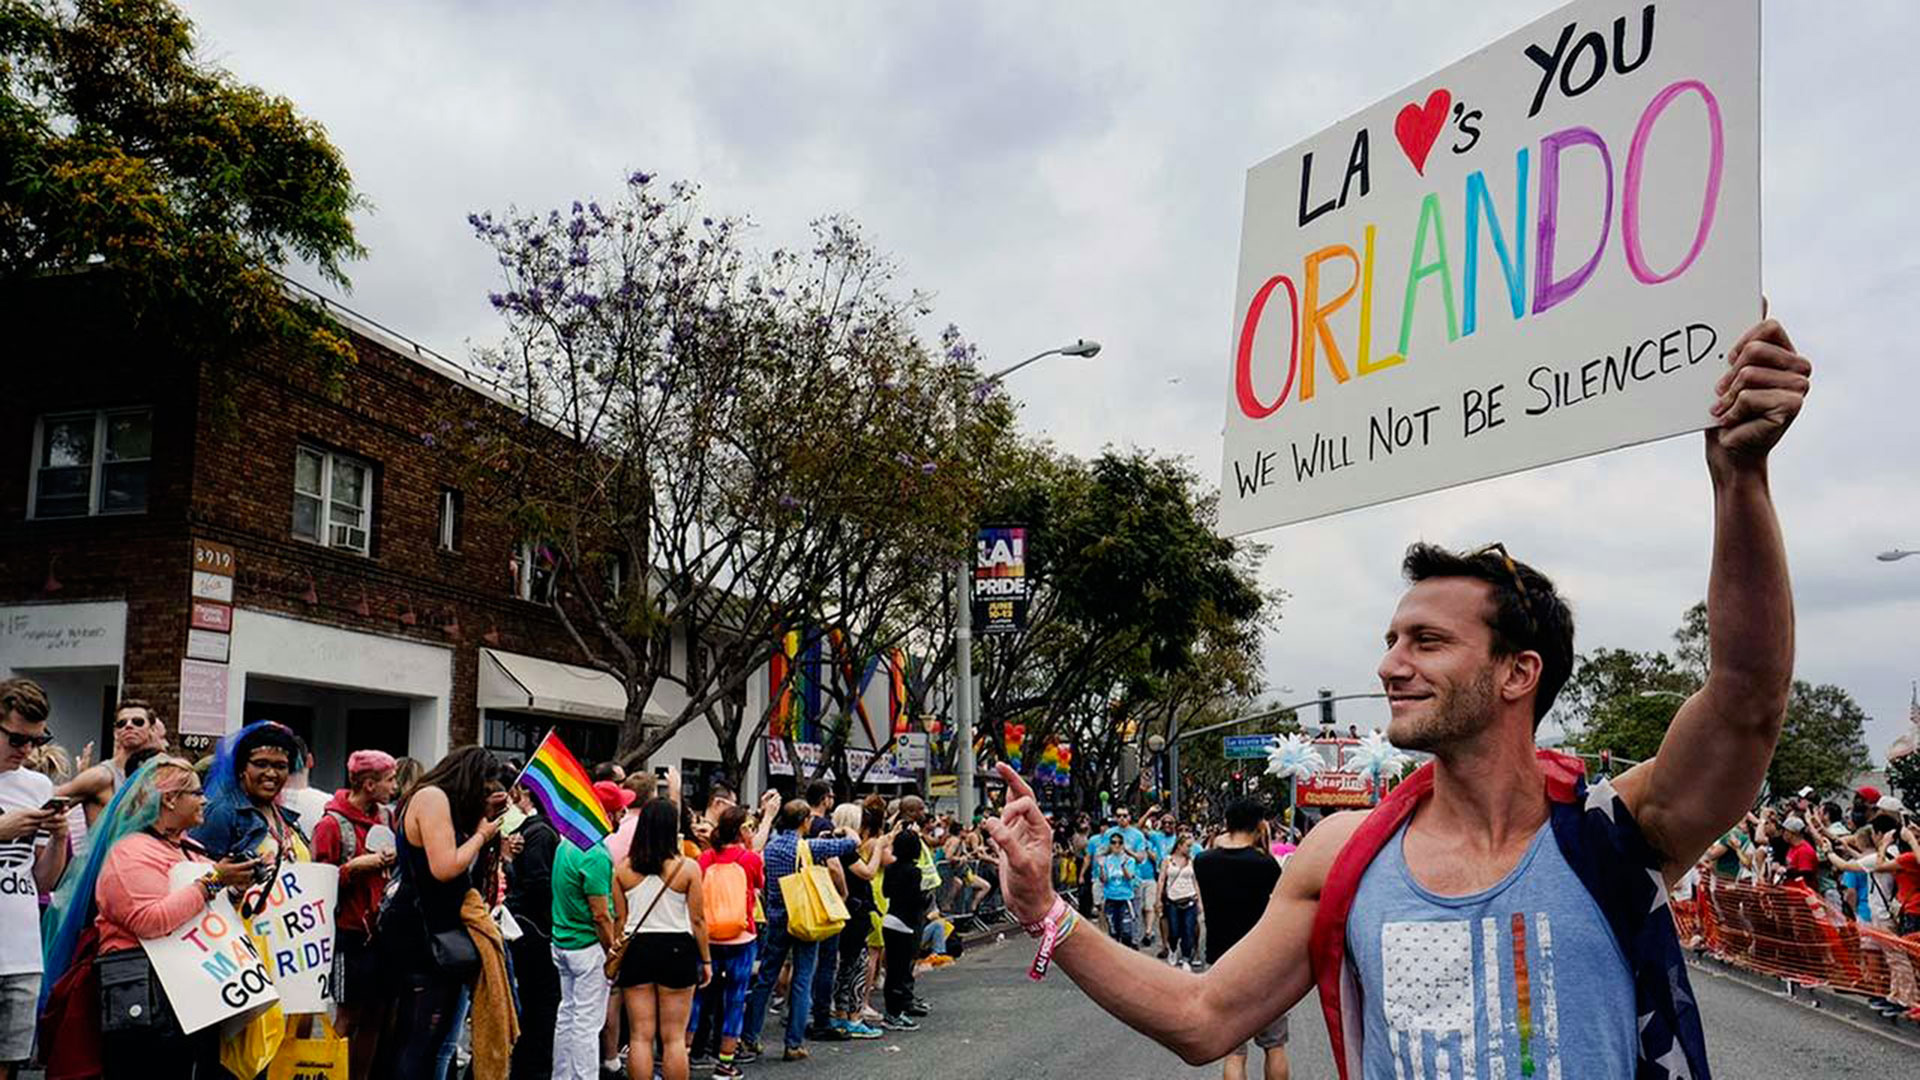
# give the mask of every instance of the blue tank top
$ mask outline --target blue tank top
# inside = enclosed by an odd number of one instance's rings
[[[1548,825],[1543,825],[1514,869],[1501,881],[1481,892],[1456,898],[1434,894],[1416,883],[1404,860],[1404,823],[1373,860],[1360,881],[1346,929],[1347,947],[1358,973],[1364,1009],[1364,1076],[1369,1080],[1568,1080],[1579,1077],[1633,1077],[1638,1056],[1633,975],[1600,910],[1562,855]]]

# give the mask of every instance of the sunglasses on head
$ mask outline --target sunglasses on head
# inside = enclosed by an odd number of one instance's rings
[[[113,721],[113,728],[117,730],[128,727],[143,728],[147,726],[148,721],[145,715],[131,717],[117,718]]]
[[[1478,559],[1488,555],[1496,556],[1510,575],[1520,598],[1524,615],[1527,621],[1530,634],[1538,631],[1538,625],[1533,606],[1533,599],[1520,574],[1517,566],[1502,542],[1493,542],[1470,553],[1469,558]]]
[[[46,734],[32,735],[1,729],[5,735],[12,748],[17,749],[36,748],[43,747],[53,742],[54,737],[50,733]]]

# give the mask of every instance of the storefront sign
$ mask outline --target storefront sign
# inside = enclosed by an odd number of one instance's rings
[[[269,1006],[280,996],[253,941],[244,930],[244,922],[223,892],[199,915],[168,936],[142,942],[184,1032],[190,1034],[231,1018],[239,1017]],[[174,868],[189,880],[206,870],[204,864],[183,863]]]
[[[228,605],[211,601],[195,600],[191,606],[190,626],[195,628],[230,634],[232,626],[232,608]]]
[[[1031,585],[1026,573],[1026,531],[1023,526],[982,528],[978,536],[972,586],[974,633],[981,635],[1016,634],[1025,629],[1031,595]]]
[[[909,781],[917,779],[912,770],[900,767],[890,755],[881,757],[866,774],[866,783],[884,782]],[[787,745],[784,740],[771,738],[766,741],[769,774],[787,776],[794,775],[794,769],[787,753]],[[807,742],[793,743],[804,774],[811,775],[820,767],[822,748],[819,744]],[[858,779],[874,756],[871,750],[849,747],[846,751],[849,776]]]
[[[85,603],[29,605],[0,609],[0,666],[15,668],[70,667],[119,667],[123,656],[126,606],[123,602],[93,602]]]
[[[1252,168],[1247,176],[1226,396],[1219,529],[1231,536],[1707,428],[1727,349],[1760,315],[1760,0],[1693,0],[1685,4],[1577,0]]]
[[[225,633],[197,628],[188,630],[187,655],[193,658],[223,664],[229,660],[230,636]]]
[[[214,601],[225,604],[232,604],[234,594],[234,580],[232,576],[214,574],[196,570],[192,576],[191,597]]]
[[[230,672],[225,664],[185,658],[182,662],[179,729],[181,734],[219,736],[227,731]]]
[[[1299,782],[1297,790],[1298,805],[1316,807],[1363,808],[1373,805],[1373,785],[1369,778],[1358,773],[1340,772],[1322,772]]]

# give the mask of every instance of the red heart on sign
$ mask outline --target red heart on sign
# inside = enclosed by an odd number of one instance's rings
[[[1424,175],[1424,164],[1434,143],[1445,124],[1451,100],[1450,91],[1438,88],[1430,94],[1423,108],[1414,104],[1405,105],[1397,115],[1394,127],[1396,136],[1404,152],[1419,174]]]

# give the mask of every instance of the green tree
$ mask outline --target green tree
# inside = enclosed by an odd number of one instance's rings
[[[1864,739],[1865,712],[1844,689],[1829,684],[1813,685],[1797,679],[1793,685],[1781,737],[1768,770],[1768,779],[1774,792],[1792,792],[1809,785],[1822,793],[1844,789],[1856,775],[1872,764]]]
[[[1682,701],[1703,686],[1708,663],[1706,608],[1703,602],[1688,609],[1674,637],[1676,646],[1672,654],[1603,648],[1581,657],[1556,707],[1567,724],[1576,746],[1587,754],[1608,750],[1618,757],[1642,761],[1655,755]],[[1793,791],[1808,785],[1823,792],[1840,788],[1871,764],[1864,741],[1865,713],[1844,689],[1833,685],[1794,682],[1781,735],[1767,775],[1773,791]]]
[[[362,204],[340,154],[317,123],[300,115],[291,102],[196,60],[191,23],[168,0],[9,0],[0,6],[0,284],[103,266],[140,330],[203,351],[226,351],[271,338],[317,349],[336,380],[353,355],[346,339],[317,308],[291,300],[277,270],[295,258],[311,264],[327,279],[346,286],[343,262],[362,256],[349,215]]]
[[[1027,524],[1029,574],[1035,585],[1027,632],[982,643],[981,726],[991,748],[1000,746],[1008,723],[1024,724],[1030,744],[1056,734],[1074,747],[1073,784],[1084,805],[1102,788],[1121,794],[1122,764],[1140,760],[1146,737],[1195,708],[1254,691],[1259,621],[1277,612],[1279,598],[1262,593],[1253,574],[1261,549],[1219,537],[1214,530],[1212,497],[1183,461],[1140,453],[1107,452],[1089,463],[1039,449],[987,509],[994,518]]]

